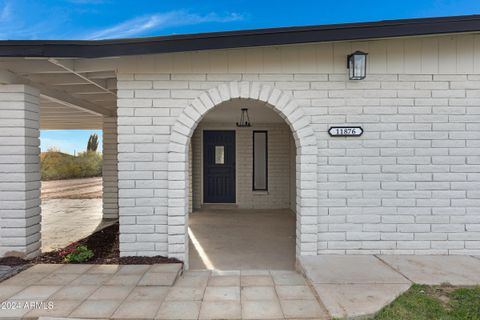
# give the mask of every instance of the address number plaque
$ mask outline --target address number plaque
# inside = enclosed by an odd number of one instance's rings
[[[361,136],[363,133],[363,129],[360,127],[330,127],[328,131],[329,135],[333,137],[340,137],[357,136]]]

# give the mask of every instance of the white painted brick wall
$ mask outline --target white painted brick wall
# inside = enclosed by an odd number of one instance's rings
[[[344,73],[318,74],[282,73],[269,74],[247,73],[198,73],[192,74],[119,74],[119,96],[131,96],[119,99],[119,201],[121,218],[132,217],[121,226],[123,255],[145,252],[152,254],[168,254],[167,234],[178,234],[178,244],[170,244],[180,251],[185,249],[181,224],[167,226],[167,205],[183,205],[183,191],[168,191],[169,170],[171,180],[182,182],[189,179],[175,170],[182,170],[185,159],[168,165],[168,145],[171,140],[184,144],[187,139],[180,133],[194,125],[194,120],[178,118],[189,104],[207,90],[227,88],[231,80],[259,81],[291,94],[310,120],[318,148],[309,161],[318,171],[315,198],[297,204],[308,212],[307,206],[317,202],[315,216],[303,216],[301,227],[314,233],[317,237],[316,254],[376,253],[447,254],[480,254],[480,200],[478,190],[480,183],[480,101],[476,97],[480,88],[476,75],[418,74],[369,74],[364,81],[348,81]],[[361,138],[332,138],[326,132],[331,125],[360,125],[366,131]],[[138,218],[164,216],[150,225],[139,225]],[[296,176],[300,187],[311,185],[308,175]],[[161,91],[161,97],[151,98],[144,90]],[[158,234],[159,241],[138,237],[146,234]],[[201,99],[205,105],[213,104],[213,94]],[[183,123],[172,134],[177,118]],[[186,218],[178,211],[178,222]],[[249,82],[252,90],[257,86]]]
[[[29,258],[36,256],[40,251],[40,170],[39,127],[39,92],[35,89],[22,85],[0,85],[0,256],[17,256]]]
[[[102,199],[103,203],[103,218],[109,219],[118,218],[118,182],[117,137],[117,122],[116,117],[103,117],[103,166],[102,171],[103,191],[103,195]]]
[[[193,163],[194,159],[193,148],[193,136],[192,139],[189,145],[188,155],[189,157],[188,161],[189,185],[189,199],[188,197],[189,205],[189,213],[192,213],[194,205],[192,204],[194,203],[193,190],[194,186],[193,181],[194,180],[193,175]]]
[[[252,127],[248,128],[237,129],[228,124],[208,123],[200,123],[192,137],[194,166],[193,177],[193,205],[196,209],[200,208],[203,203],[203,185],[202,174],[203,162],[202,158],[203,150],[202,138],[203,134],[203,130],[236,130],[236,203],[239,208],[245,209],[290,208],[290,144],[295,142],[290,140],[291,132],[289,127],[285,124],[267,124],[255,123]],[[253,157],[253,149],[252,138],[255,130],[268,130],[268,191],[252,191]]]

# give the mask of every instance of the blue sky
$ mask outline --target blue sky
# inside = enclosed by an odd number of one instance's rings
[[[317,24],[435,16],[472,14],[480,12],[480,0],[404,0],[400,1],[376,0],[327,0],[308,1],[296,0],[283,1],[217,0],[174,1],[168,0],[43,0],[0,0],[0,39],[92,39],[147,36],[268,27]]]
[[[216,31],[288,26],[367,21],[390,19],[476,14],[480,14],[480,0],[403,0],[399,1],[373,0],[320,0],[314,1],[292,0],[287,1],[215,0],[176,1],[166,0],[38,0],[0,0],[0,39],[100,39],[151,36]],[[45,143],[58,143],[58,148],[71,153],[85,149],[85,142],[90,133],[41,132],[43,150],[52,145]]]
[[[95,133],[99,136],[99,143],[97,151],[102,152],[102,130],[42,130],[40,139],[41,143],[41,150],[46,151],[51,148],[59,149],[60,151],[71,154],[77,154],[86,150],[88,141],[90,134]]]

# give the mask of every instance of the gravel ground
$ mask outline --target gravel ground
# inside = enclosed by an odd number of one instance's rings
[[[174,263],[182,263],[176,259],[159,256],[148,257],[144,256],[140,256],[120,257],[119,250],[119,224],[116,223],[96,232],[82,239],[78,240],[78,245],[85,245],[94,252],[93,258],[84,263],[91,264],[151,264]],[[44,263],[51,264],[61,264],[65,263],[59,253],[66,248],[62,248],[52,251],[43,253],[38,257],[31,260],[25,260],[20,258],[12,257],[0,258],[0,281],[12,275],[26,267],[30,264],[40,264]]]
[[[98,231],[87,237],[78,241],[79,244],[84,244],[94,252],[94,257],[86,263],[93,264],[144,264],[167,263],[179,263],[180,261],[176,259],[171,259],[160,256],[152,257],[145,257],[141,256],[135,257],[120,257],[119,250],[119,224],[117,223]],[[38,258],[34,259],[34,263],[64,263],[63,258],[59,256],[58,251],[63,250],[61,249],[55,251],[44,253]]]

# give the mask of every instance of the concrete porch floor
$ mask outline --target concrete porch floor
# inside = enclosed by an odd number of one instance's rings
[[[270,210],[219,210],[210,209],[192,212],[189,217],[189,235],[190,239],[189,248],[189,270],[203,269],[230,270],[267,269],[276,270],[293,270],[295,265],[295,235],[296,229],[294,213],[288,209]]]

